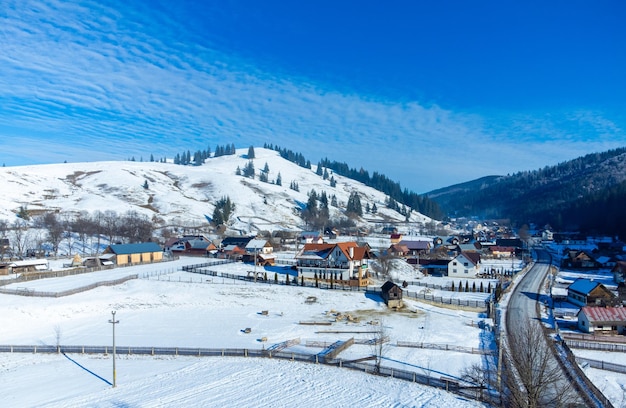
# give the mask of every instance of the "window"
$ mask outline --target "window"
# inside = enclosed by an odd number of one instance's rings
[[[464,271],[465,274],[468,274],[469,272],[466,268]]]

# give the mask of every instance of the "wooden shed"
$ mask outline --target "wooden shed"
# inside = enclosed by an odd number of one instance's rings
[[[382,291],[381,295],[383,299],[389,308],[400,308],[403,306],[402,299],[402,294],[403,290],[397,285],[391,281],[387,281],[382,285],[381,289]]]
[[[159,262],[163,260],[163,250],[159,245],[153,242],[148,242],[144,243],[122,244],[109,245],[105,250],[104,254],[115,254],[115,263],[118,265],[125,265],[145,263]]]

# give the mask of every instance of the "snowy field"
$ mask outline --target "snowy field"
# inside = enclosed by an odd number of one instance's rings
[[[453,351],[400,347],[396,342],[431,343],[487,350],[493,347],[490,333],[477,326],[485,318],[479,314],[407,301],[407,310],[400,312],[389,311],[379,297],[361,292],[346,292],[218,279],[178,271],[183,264],[198,263],[198,259],[181,258],[177,261],[61,278],[53,278],[14,285],[45,291],[61,291],[87,285],[96,281],[115,279],[135,273],[141,277],[113,287],[102,287],[67,297],[45,298],[0,295],[0,325],[3,329],[0,343],[7,345],[111,345],[111,311],[116,310],[116,342],[117,346],[232,348],[262,349],[287,340],[301,340],[289,351],[316,354],[322,349],[310,345],[350,339],[370,340],[380,324],[390,341],[384,347],[384,365],[435,377],[458,377],[466,366],[484,361],[483,355]],[[0,370],[8,380],[0,383],[0,393],[10,406],[108,407],[113,406],[153,407],[170,406],[303,406],[398,406],[461,407],[481,405],[440,390],[411,383],[323,365],[253,358],[231,358],[147,357],[120,355],[117,361],[117,388],[108,385],[112,380],[111,355],[69,355],[73,362],[61,355],[1,354]],[[362,358],[376,353],[371,345],[354,344],[338,356],[344,359]],[[230,273],[239,273],[250,265],[235,264],[219,266]],[[298,323],[314,321],[329,325],[304,325]],[[316,302],[305,302],[313,295]],[[353,321],[342,318],[349,315]]]

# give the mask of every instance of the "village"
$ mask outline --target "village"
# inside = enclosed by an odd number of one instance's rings
[[[297,324],[309,347],[315,344],[322,347],[318,352],[337,341],[346,342],[353,337],[346,328],[330,329],[326,335],[311,330],[320,325],[353,324],[363,330],[386,319],[386,325],[394,325],[390,341],[397,347],[445,347],[449,350],[475,350],[479,362],[495,349],[492,314],[500,298],[517,276],[531,263],[532,245],[546,248],[552,253],[554,269],[548,282],[543,302],[564,339],[575,352],[601,349],[621,350],[625,324],[620,287],[625,263],[621,257],[622,245],[607,239],[573,239],[543,232],[525,240],[511,235],[486,242],[479,234],[460,234],[453,236],[417,237],[391,228],[369,236],[354,237],[305,231],[288,238],[282,237],[279,246],[261,236],[227,236],[220,239],[210,239],[202,235],[184,235],[166,240],[162,245],[152,242],[108,245],[98,256],[76,254],[64,261],[41,258],[5,261],[0,266],[0,292],[7,295],[46,296],[66,296],[92,290],[94,285],[59,283],[72,288],[50,292],[48,281],[70,282],[72,276],[93,275],[97,281],[124,284],[132,270],[142,266],[144,272],[133,278],[203,285],[251,285],[258,288],[261,299],[266,290],[276,285],[289,291],[308,290],[303,303],[324,305],[322,315],[302,317]],[[477,333],[457,344],[446,342],[444,334],[415,337],[397,329],[395,319],[403,320],[422,309],[422,306],[457,310],[465,315],[461,322],[476,326]],[[341,309],[322,300],[328,291],[364,293],[398,315],[392,319],[379,311],[374,314],[353,308]],[[243,319],[241,332],[252,336],[246,346],[276,347],[279,343],[291,351],[303,346]],[[341,358],[358,359],[369,354],[355,345],[346,350],[340,350]],[[392,360],[413,364],[424,364],[412,355],[395,351]],[[441,366],[448,378],[463,379],[463,366],[456,365],[452,372]],[[581,353],[581,361],[592,364],[595,356]],[[261,316],[275,316],[277,310],[257,310]],[[167,269],[169,264],[179,266],[166,272],[152,272]],[[406,366],[393,363],[398,371]],[[425,325],[418,317],[418,328]],[[430,369],[436,369],[436,364],[429,362]],[[355,339],[363,343],[373,339]]]

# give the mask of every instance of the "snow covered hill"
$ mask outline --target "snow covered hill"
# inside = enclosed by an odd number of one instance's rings
[[[377,214],[364,214],[363,225],[375,226],[379,223],[405,221],[405,216],[384,207],[386,195],[351,179],[332,174],[337,183],[334,187],[315,172],[315,165],[311,171],[284,159],[274,150],[256,148],[253,163],[257,174],[254,179],[236,175],[237,168],[243,169],[249,161],[243,149],[237,150],[237,154],[208,159],[202,166],[183,166],[170,163],[129,161],[109,162],[71,163],[0,168],[0,188],[4,193],[0,199],[0,217],[12,222],[21,206],[34,215],[49,211],[74,213],[112,210],[121,213],[132,210],[147,216],[158,225],[200,226],[208,224],[206,216],[211,216],[217,200],[227,195],[236,206],[230,227],[245,233],[263,230],[274,230],[305,228],[297,212],[307,200],[309,191],[315,190],[318,195],[324,190],[328,197],[336,196],[338,207],[330,206],[331,218],[341,216],[351,193],[357,191],[363,206],[376,204]],[[430,222],[429,218],[415,212],[410,216],[412,222]],[[269,169],[268,182],[259,181],[259,174],[266,164]],[[298,183],[299,192],[289,188],[292,182]],[[280,173],[281,185],[274,183]]]

